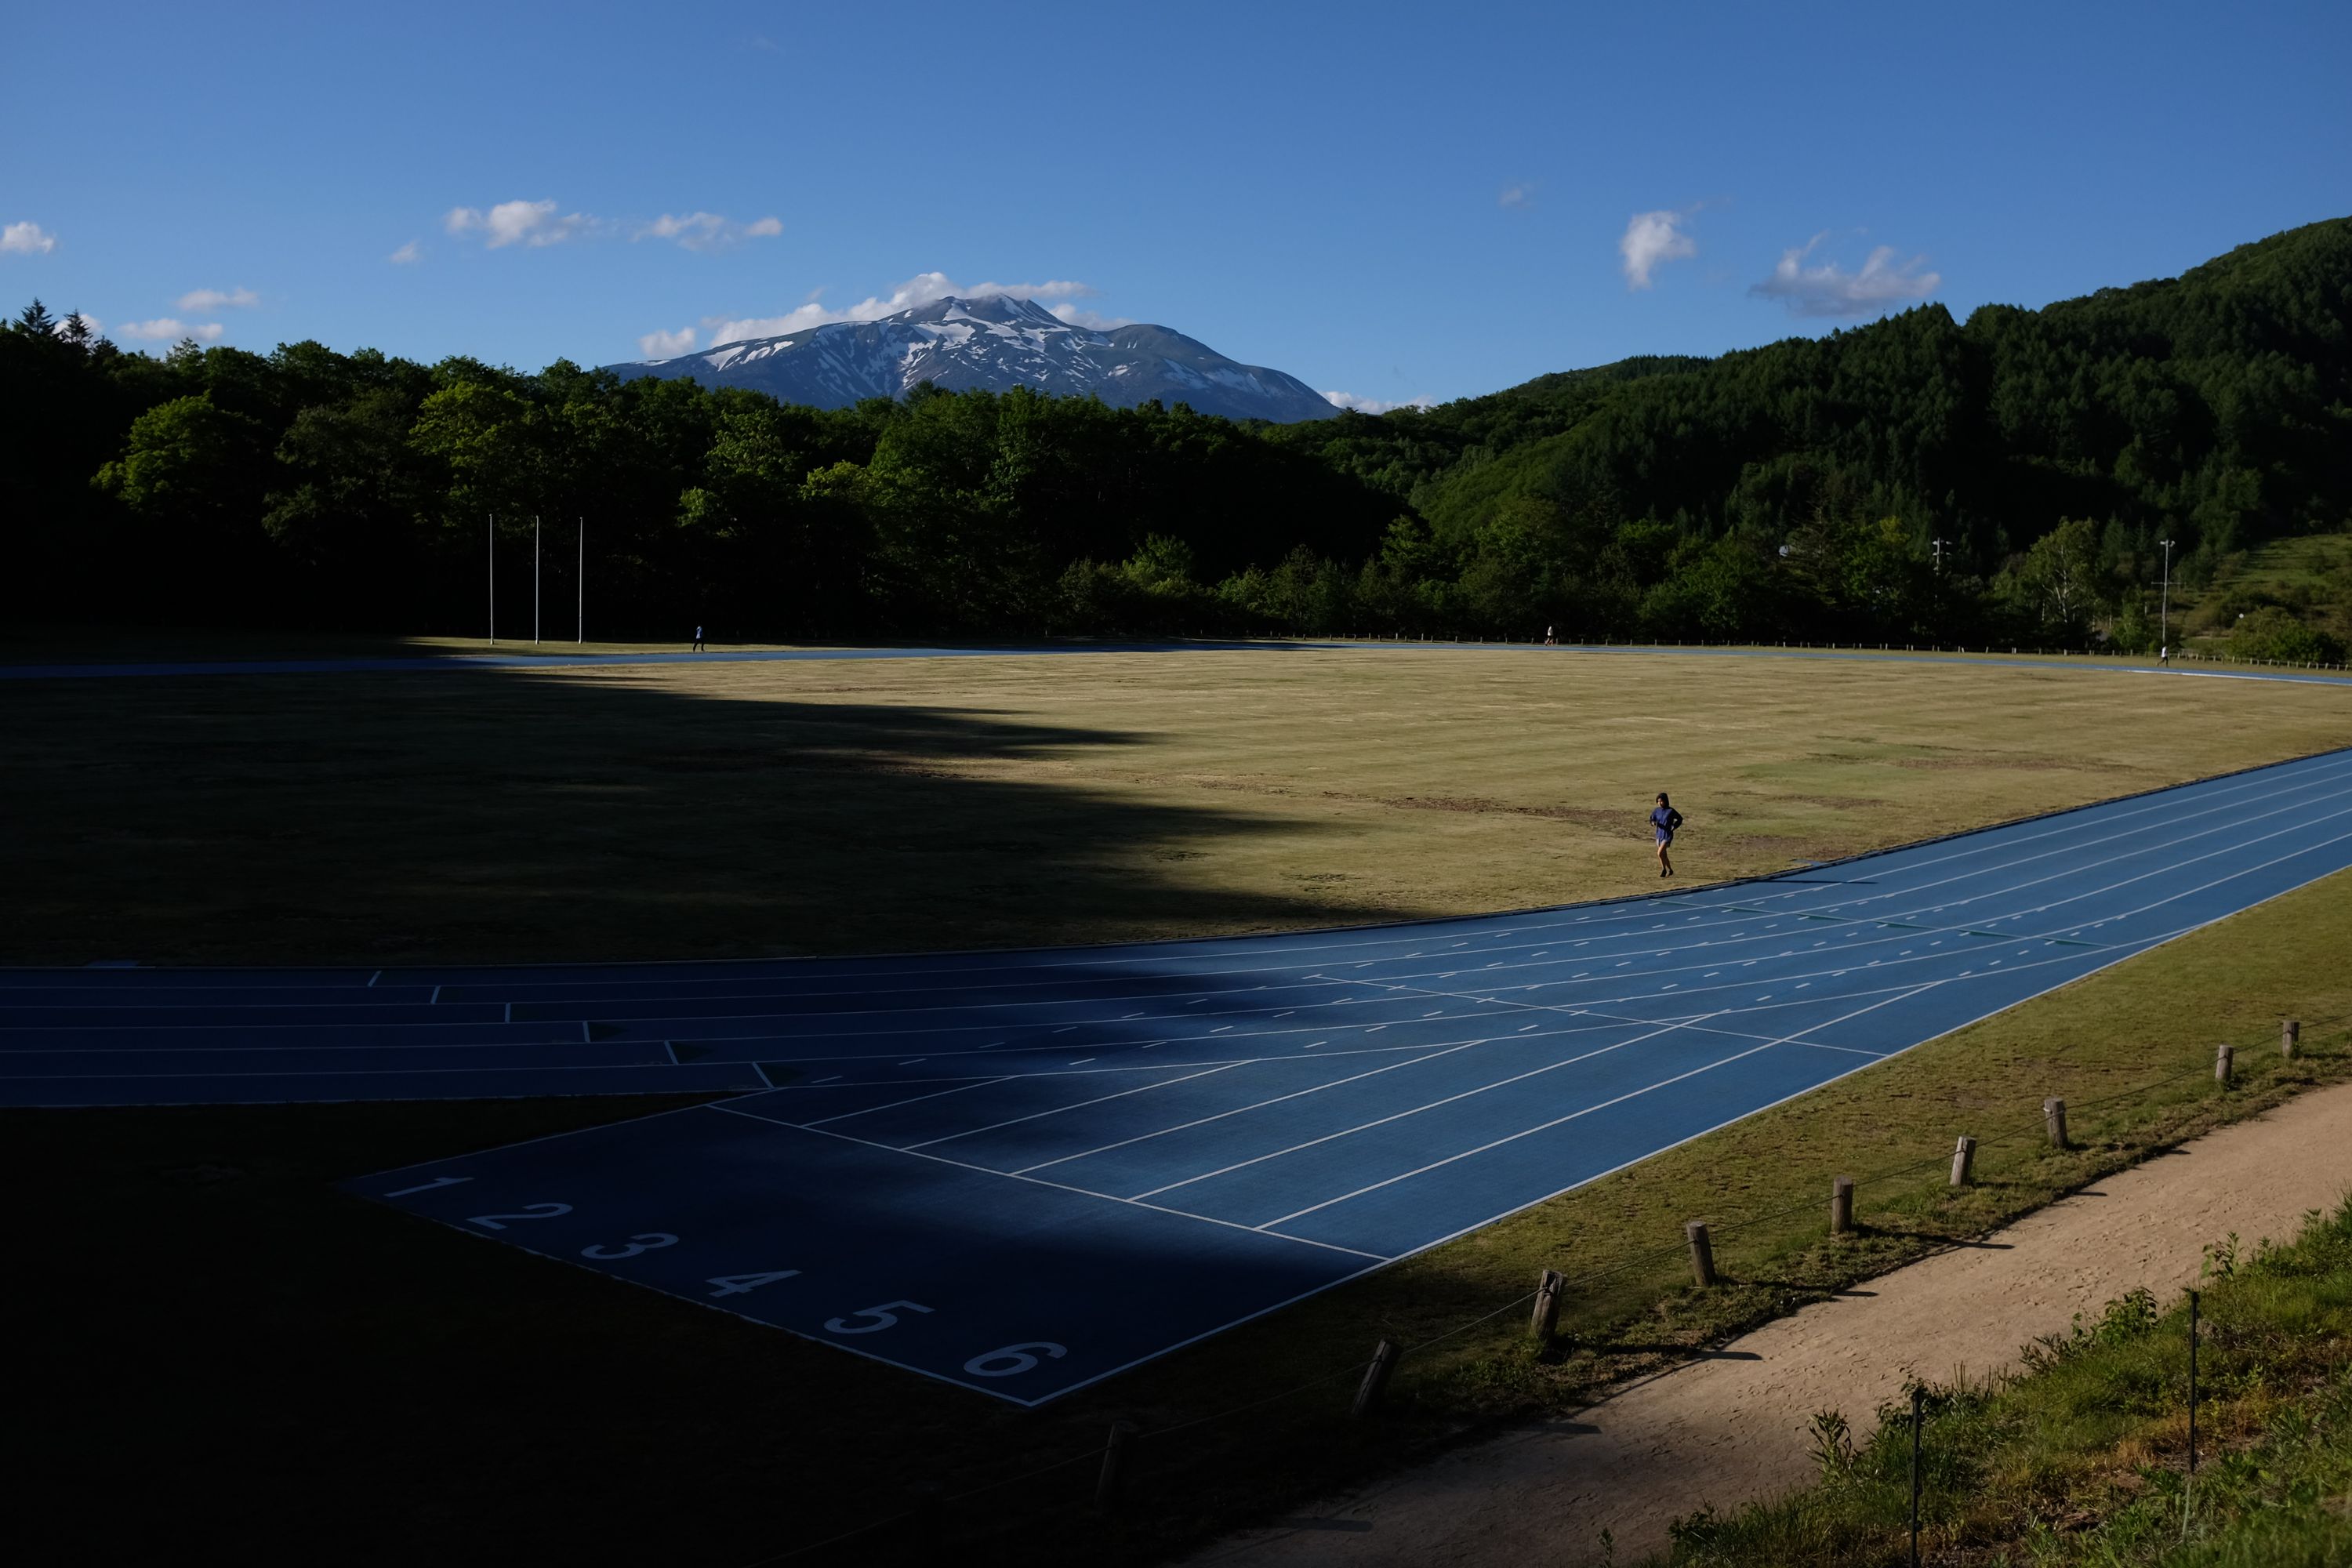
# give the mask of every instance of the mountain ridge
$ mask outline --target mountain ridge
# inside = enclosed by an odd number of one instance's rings
[[[738,340],[686,354],[603,367],[623,377],[692,378],[709,387],[748,387],[793,404],[835,409],[875,396],[902,397],[925,382],[948,390],[1008,391],[1016,384],[1059,395],[1095,395],[1115,406],[1185,403],[1200,413],[1287,424],[1330,417],[1338,411],[1307,384],[1276,369],[1241,363],[1165,325],[1138,322],[1101,330],[1066,321],[1032,300],[1000,294],[971,298],[949,295],[873,321],[826,323],[770,337]]]

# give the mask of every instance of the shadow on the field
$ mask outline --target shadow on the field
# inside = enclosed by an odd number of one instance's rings
[[[12,761],[0,784],[0,816],[27,830],[0,921],[0,959],[14,963],[597,960],[997,945],[1370,919],[1375,912],[1330,899],[1220,887],[1217,855],[1278,825],[1241,806],[1111,793],[1066,776],[1056,764],[1137,746],[1144,736],[920,706],[767,700],[657,681],[544,669],[22,683],[10,689]]]

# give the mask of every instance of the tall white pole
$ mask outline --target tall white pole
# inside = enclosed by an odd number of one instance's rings
[[[488,533],[489,644],[495,647],[495,513],[489,514]]]
[[[576,606],[576,634],[578,642],[584,647],[584,516],[578,519],[579,556],[575,583],[578,596]]]
[[[2160,542],[2164,551],[2164,566],[2160,616],[2160,647],[2168,652],[2168,598],[2169,578],[2169,552],[2175,542],[2168,539]]]
[[[541,548],[542,531],[541,519],[535,514],[534,519],[534,605],[533,642],[535,646],[541,641]]]

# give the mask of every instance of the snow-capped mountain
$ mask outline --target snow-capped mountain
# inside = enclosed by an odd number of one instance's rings
[[[691,377],[707,386],[743,386],[768,393],[782,401],[833,409],[872,396],[901,396],[926,380],[949,390],[1030,388],[1058,395],[1097,395],[1112,405],[1184,402],[1201,413],[1287,423],[1330,416],[1334,406],[1307,384],[1279,371],[1242,364],[1160,325],[1134,324],[1102,331],[1066,322],[1034,302],[999,295],[977,299],[944,298],[872,321],[829,323],[781,336],[730,342],[682,356],[606,367],[623,376]]]

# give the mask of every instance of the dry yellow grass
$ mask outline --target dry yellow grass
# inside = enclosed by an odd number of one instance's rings
[[[298,962],[669,957],[1115,940],[1469,912],[1634,892],[1655,884],[1642,817],[1659,788],[1689,815],[1681,884],[1768,871],[2352,742],[2352,689],[2127,675],[2074,661],[2036,667],[1396,647],[1104,654],[451,672],[12,682],[0,689],[11,749],[0,808],[13,827],[0,961]]]

